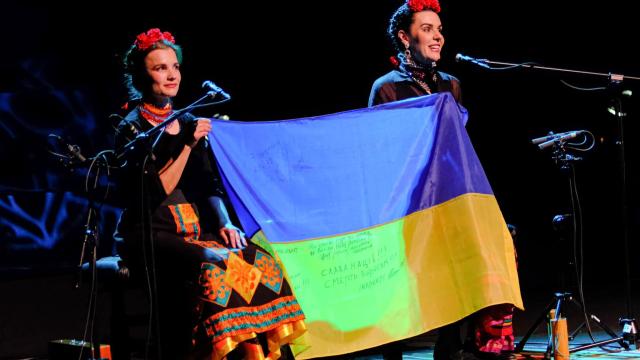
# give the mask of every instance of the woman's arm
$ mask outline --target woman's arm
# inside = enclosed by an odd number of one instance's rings
[[[166,193],[169,194],[175,189],[181,177],[192,149],[202,137],[206,136],[211,131],[211,123],[209,119],[201,118],[197,119],[192,141],[184,145],[184,147],[176,159],[167,163],[159,172],[160,180]]]
[[[247,242],[243,232],[231,222],[229,215],[223,200],[217,196],[210,196],[207,200],[216,218],[219,235],[227,246],[228,245],[234,248],[242,248],[243,246],[247,246]]]

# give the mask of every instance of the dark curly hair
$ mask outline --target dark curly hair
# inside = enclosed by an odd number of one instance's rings
[[[387,34],[392,44],[397,52],[403,52],[405,48],[404,44],[400,40],[397,35],[400,29],[409,32],[409,29],[413,21],[413,16],[414,12],[410,9],[406,2],[397,9],[390,19],[389,25],[387,30]]]
[[[140,99],[145,92],[150,88],[152,82],[150,77],[147,72],[144,60],[147,54],[156,49],[163,49],[170,48],[174,50],[176,54],[179,63],[182,64],[182,50],[180,46],[165,40],[160,40],[144,50],[140,50],[135,44],[127,51],[123,59],[124,73],[124,83],[128,90],[130,100]]]
[[[408,33],[410,27],[413,22],[413,15],[419,11],[430,10],[439,13],[440,11],[440,5],[438,0],[409,0],[398,8],[392,16],[390,20],[387,32],[393,46],[397,52],[404,52],[405,47],[398,37],[399,30],[403,30]]]

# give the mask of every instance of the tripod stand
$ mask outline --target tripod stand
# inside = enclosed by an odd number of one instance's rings
[[[568,292],[556,292],[552,300],[545,308],[540,315],[515,348],[515,352],[522,352],[526,343],[543,321],[548,317],[550,313],[554,315],[548,320],[556,321],[562,318],[566,313],[566,308],[568,304],[572,304],[578,308],[580,312],[585,312],[582,304],[574,298],[572,294]],[[572,348],[568,350],[571,353],[617,342],[620,346],[626,350],[630,349],[628,342],[628,335],[619,336],[605,324],[600,321],[597,316],[591,314],[589,317],[592,320],[612,338],[585,345]],[[554,352],[555,340],[550,332],[548,335],[547,345],[544,358],[549,360]],[[578,332],[587,324],[586,320],[579,326],[568,336],[569,340],[573,340]],[[633,322],[628,319],[622,319],[621,321],[625,327],[629,326],[633,327]]]
[[[621,321],[626,333],[622,336],[618,336],[594,315],[588,315],[582,303],[574,298],[570,292],[556,292],[552,300],[543,311],[515,348],[515,352],[521,352],[531,336],[548,315],[551,324],[556,323],[562,318],[566,318],[567,306],[572,303],[584,316],[584,322],[568,336],[571,341],[582,328],[586,327],[593,343],[568,349],[569,353],[617,342],[625,351],[630,349],[629,342],[635,340],[635,326],[633,320],[625,319]],[[582,219],[575,179],[575,172],[572,163],[581,159],[566,152],[566,141],[588,131],[577,131],[553,135],[532,140],[542,149],[553,145],[553,159],[563,173],[568,174],[571,195],[572,215],[559,215],[554,218],[553,223],[559,226],[562,221],[569,217],[572,219],[572,234],[574,246],[574,252],[577,282],[579,294],[582,300],[582,271],[578,271],[578,263],[576,253],[579,244],[582,253],[582,242],[581,237]],[[591,335],[589,320],[593,320],[600,328],[610,335],[611,339],[596,342]],[[555,340],[549,326],[546,350],[544,356],[547,360],[557,351]]]
[[[584,71],[573,69],[543,66],[534,62],[514,63],[496,61],[472,57],[459,54],[455,57],[457,61],[470,63],[492,71],[501,71],[520,68],[534,70],[541,70],[569,74],[578,74],[593,77],[604,77],[608,79],[608,85],[604,87],[590,88],[586,89],[574,86],[562,81],[566,85],[576,90],[584,91],[603,90],[611,95],[612,105],[607,109],[609,113],[615,116],[617,125],[617,136],[615,143],[618,149],[620,186],[621,192],[620,196],[621,220],[625,278],[626,286],[626,316],[620,319],[620,323],[624,326],[624,331],[625,342],[638,346],[638,339],[636,335],[636,323],[633,317],[631,275],[629,234],[628,227],[628,211],[626,195],[626,164],[625,155],[624,120],[627,115],[622,109],[623,99],[632,97],[632,91],[622,89],[623,80],[639,81],[640,77],[636,76],[628,76],[621,74]],[[543,149],[552,145],[556,146],[556,150],[564,146],[564,141],[575,137],[585,131],[575,131],[534,139],[534,143]],[[557,162],[563,162],[562,156],[554,156]],[[588,318],[584,312],[586,325],[588,329]],[[575,200],[572,187],[572,201]],[[571,160],[565,156],[564,160]],[[576,236],[574,231],[574,241]]]

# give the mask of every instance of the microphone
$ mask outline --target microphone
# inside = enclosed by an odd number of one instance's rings
[[[543,137],[536,138],[531,140],[531,144],[538,144],[539,149],[544,149],[552,145],[558,141],[563,141],[574,138],[581,134],[585,132],[585,130],[574,130],[576,131],[571,131],[558,134],[553,134]]]
[[[81,163],[87,162],[87,158],[81,153],[81,148],[77,145],[73,145],[69,143],[64,139],[60,136],[53,134],[48,135],[53,136],[61,147],[67,152],[68,156],[72,158]]]
[[[230,99],[230,95],[227,93],[213,82],[209,80],[207,80],[202,83],[202,87],[204,88],[208,88],[210,91],[207,93],[213,98],[219,94],[226,98],[226,99]]]
[[[455,57],[456,62],[468,62],[479,66],[485,68],[490,69],[491,67],[487,64],[485,59],[478,59],[458,53]]]
[[[552,132],[550,132],[549,135],[532,139],[531,142],[532,144],[536,144],[536,145],[540,143],[552,140],[554,140],[559,136],[565,134],[569,132],[558,133],[560,134],[555,134]]]

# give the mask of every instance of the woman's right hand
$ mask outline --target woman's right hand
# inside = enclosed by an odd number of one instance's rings
[[[195,120],[196,124],[195,129],[193,135],[193,141],[188,144],[191,148],[195,147],[199,140],[207,135],[211,130],[211,120],[206,118],[197,118]]]
[[[241,249],[247,246],[247,241],[245,236],[243,232],[238,228],[231,224],[227,224],[219,229],[219,234],[223,241],[224,241],[225,245],[229,246],[233,248],[239,248]]]

